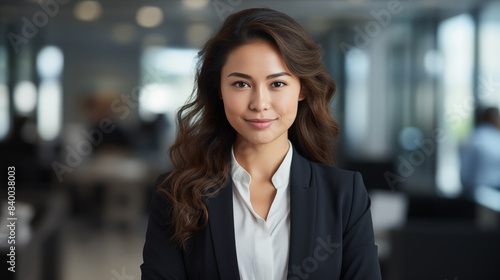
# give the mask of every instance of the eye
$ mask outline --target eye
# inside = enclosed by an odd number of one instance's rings
[[[234,82],[232,85],[238,88],[242,88],[249,87],[248,83],[241,81],[236,81],[238,82]]]
[[[271,87],[275,87],[277,88],[282,87],[286,85],[284,82],[279,81],[271,83]]]

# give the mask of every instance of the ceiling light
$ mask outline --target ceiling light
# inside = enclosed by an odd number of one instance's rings
[[[209,0],[183,0],[182,2],[183,6],[187,8],[188,9],[193,9],[193,10],[197,9],[201,9],[207,6],[209,2]]]
[[[143,6],[137,11],[136,16],[136,20],[139,25],[143,27],[150,28],[156,27],[162,23],[163,19],[163,12],[158,7],[150,6]]]
[[[100,3],[96,1],[81,1],[76,4],[76,5],[74,9],[74,14],[76,18],[82,21],[93,21],[99,18],[102,12],[102,8]]]

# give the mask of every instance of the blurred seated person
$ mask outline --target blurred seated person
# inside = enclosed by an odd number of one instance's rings
[[[461,157],[461,180],[464,187],[464,196],[469,198],[473,197],[475,189],[479,186],[493,187],[500,190],[500,117],[498,108],[491,107],[484,110],[481,115],[480,121],[469,137],[462,150]]]

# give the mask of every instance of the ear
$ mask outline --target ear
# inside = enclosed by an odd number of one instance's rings
[[[305,99],[307,94],[306,95],[306,91],[301,87],[301,89],[299,95],[299,99],[297,100],[301,101]]]
[[[221,100],[223,100],[221,92],[221,91],[219,88],[218,95]]]

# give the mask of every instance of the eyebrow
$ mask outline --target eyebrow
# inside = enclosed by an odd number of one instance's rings
[[[230,74],[226,77],[231,77],[231,76],[244,78],[247,79],[251,79],[253,78],[249,75],[237,72],[234,72]],[[281,72],[273,74],[267,76],[266,79],[271,79],[286,75],[287,76],[291,76],[291,74],[286,72]]]

